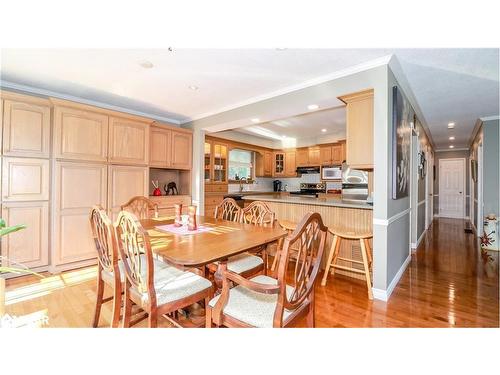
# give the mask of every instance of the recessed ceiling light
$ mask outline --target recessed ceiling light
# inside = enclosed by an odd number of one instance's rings
[[[450,140],[455,140],[455,137],[454,136],[450,136],[449,139]]]
[[[448,127],[449,129],[453,129],[455,127],[455,123],[454,122],[450,122],[449,124],[448,122]]]
[[[287,136],[286,135],[282,135],[282,138],[287,138]]]
[[[259,123],[260,121],[260,119],[258,118],[253,118],[250,120],[254,123]]]
[[[323,132],[326,132],[328,130],[324,128],[320,130]]]
[[[189,87],[188,85],[189,89],[190,89],[195,91],[199,89],[199,87],[194,85],[190,85]]]
[[[275,49],[278,51],[282,51],[287,50],[287,48],[281,47]]]
[[[153,63],[149,61],[144,60],[144,61],[139,62],[139,65],[142,67],[146,69],[150,69],[154,67]]]
[[[449,148],[452,149],[454,148],[454,145],[450,145]]]
[[[312,105],[308,105],[307,108],[310,110],[315,110],[319,108],[319,105],[315,104],[310,104]]]

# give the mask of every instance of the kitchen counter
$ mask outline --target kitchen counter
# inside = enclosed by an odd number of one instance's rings
[[[311,205],[316,206],[338,207],[345,208],[351,208],[368,210],[372,210],[374,206],[363,202],[346,202],[339,198],[320,198],[304,196],[291,195],[279,196],[275,194],[263,194],[261,195],[245,195],[241,198],[244,200],[253,201],[258,200],[268,202]]]

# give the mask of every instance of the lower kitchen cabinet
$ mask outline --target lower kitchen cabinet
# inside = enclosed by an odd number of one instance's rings
[[[26,224],[26,229],[12,233],[2,238],[1,255],[7,258],[11,261],[19,263],[27,267],[32,268],[42,267],[48,265],[49,255],[48,237],[49,231],[49,213],[48,202],[10,202],[2,204],[1,215],[8,225]],[[20,267],[18,263],[4,262],[4,266],[10,265],[14,267]]]

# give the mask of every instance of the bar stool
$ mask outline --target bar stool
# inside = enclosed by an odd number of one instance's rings
[[[280,238],[278,242],[273,262],[271,267],[271,271],[274,271],[278,263],[281,253],[283,247],[284,239],[285,238]],[[278,222],[279,226],[286,231],[288,235],[290,234],[296,229],[297,223],[287,220],[281,220],[279,221]]]
[[[327,282],[328,273],[331,267],[331,274],[334,275],[335,269],[341,269],[341,270],[363,274],[365,277],[368,290],[368,295],[369,299],[373,299],[370,272],[370,267],[372,263],[372,258],[371,249],[369,243],[369,239],[373,237],[372,233],[364,232],[362,233],[343,228],[329,228],[330,233],[333,235],[333,239],[321,284],[323,286],[325,286]],[[362,260],[340,257],[339,256],[340,247],[342,239],[351,240],[359,240],[360,245]],[[363,269],[355,268],[336,264],[338,260],[363,265]]]

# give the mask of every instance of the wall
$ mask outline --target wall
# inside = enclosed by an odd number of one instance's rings
[[[476,228],[478,212],[478,182],[476,178],[476,181],[472,181],[472,185],[470,193],[472,197],[472,205],[470,209],[471,224]],[[483,127],[481,121],[479,127],[470,147],[469,160],[473,160],[478,161],[478,149],[480,144],[482,144],[483,136]],[[478,173],[479,176],[479,170]]]
[[[466,217],[470,217],[470,150],[454,150],[452,151],[437,151],[435,155],[436,177],[434,181],[434,214],[439,216],[439,160],[445,159],[460,158],[465,158],[466,176],[465,198],[466,202]]]
[[[500,216],[500,201],[499,197],[500,193],[500,172],[499,168],[500,160],[500,149],[500,139],[499,120],[483,121],[483,157],[484,163],[483,174],[484,182],[483,186],[484,206],[484,215],[487,215],[491,213],[495,214],[497,217]]]

